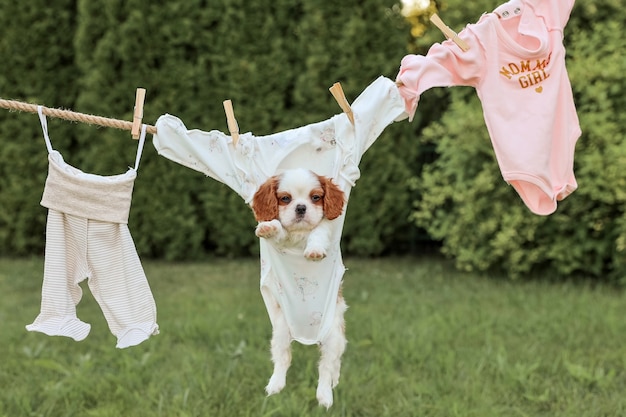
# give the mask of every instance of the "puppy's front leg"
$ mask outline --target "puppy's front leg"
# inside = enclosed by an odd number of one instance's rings
[[[269,239],[280,240],[284,239],[287,233],[283,228],[279,220],[275,219],[270,221],[265,221],[259,222],[255,230],[255,233],[257,237]]]
[[[332,233],[330,221],[325,218],[319,225],[310,232],[305,249],[304,255],[307,259],[317,261],[324,259],[326,257],[328,248],[330,246],[331,234]]]

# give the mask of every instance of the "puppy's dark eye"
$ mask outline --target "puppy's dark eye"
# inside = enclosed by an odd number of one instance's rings
[[[311,196],[311,200],[314,202],[317,202],[322,199],[322,196],[317,194],[315,194]]]
[[[285,204],[287,204],[291,202],[291,197],[289,196],[282,196],[280,199],[281,202]]]

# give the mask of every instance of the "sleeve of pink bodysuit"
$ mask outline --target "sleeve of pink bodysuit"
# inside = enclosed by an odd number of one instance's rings
[[[574,0],[528,0],[537,15],[543,17],[549,29],[563,30],[568,21],[575,2]]]
[[[469,50],[464,52],[456,44],[449,40],[433,45],[425,56],[421,55],[407,55],[402,59],[400,69],[396,79],[399,85],[399,91],[405,103],[405,110],[409,116],[409,120],[413,119],[418,103],[420,95],[425,91],[434,87],[445,87],[462,85],[469,86],[476,86],[485,68],[485,60],[484,49],[469,25],[468,27],[459,33],[459,37],[469,44]]]

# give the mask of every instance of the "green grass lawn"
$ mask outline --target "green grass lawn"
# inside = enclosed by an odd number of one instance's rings
[[[276,396],[266,397],[263,390],[272,370],[269,352],[270,324],[258,288],[259,265],[256,259],[224,260],[179,264],[149,261],[143,263],[156,300],[161,333],[136,347],[120,350],[87,286],[77,312],[81,319],[92,324],[90,336],[82,342],[25,331],[24,327],[38,315],[43,269],[43,259],[18,260],[0,259],[0,416],[359,416],[533,416],[626,416],[626,301],[624,292],[615,288],[571,283],[523,282],[457,272],[443,260],[425,257],[418,258],[370,260],[348,259],[343,293],[350,307],[346,315],[348,341],[339,385],[335,390],[335,405],[328,411],[318,406],[315,397],[318,353],[316,347],[293,344],[294,355],[285,390]]]

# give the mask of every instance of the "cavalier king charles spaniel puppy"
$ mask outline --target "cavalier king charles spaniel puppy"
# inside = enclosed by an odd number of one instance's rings
[[[259,237],[270,240],[277,248],[300,250],[306,259],[316,263],[324,259],[327,255],[331,244],[332,232],[331,222],[342,214],[346,199],[342,190],[328,178],[306,169],[289,169],[269,179],[259,187],[253,198],[252,208],[258,223],[255,234]],[[320,349],[319,376],[317,396],[320,405],[329,408],[333,402],[332,390],[338,383],[341,364],[341,358],[346,346],[344,314],[347,308],[339,287],[332,328],[318,344]],[[291,363],[291,346],[292,338],[285,313],[277,301],[266,303],[274,318],[271,345],[272,360],[274,364],[273,373],[266,387],[267,395],[277,394],[285,387],[287,370]],[[331,278],[318,277],[322,280]],[[293,311],[289,314],[299,314]]]
[[[330,243],[331,231],[328,223],[342,214],[345,198],[343,191],[328,178],[305,169],[291,169],[270,178],[260,186],[253,198],[252,208],[258,223],[255,234],[260,238],[271,239],[279,246],[290,247],[296,247],[304,245],[304,256],[311,260],[322,260],[326,255],[327,249]]]

